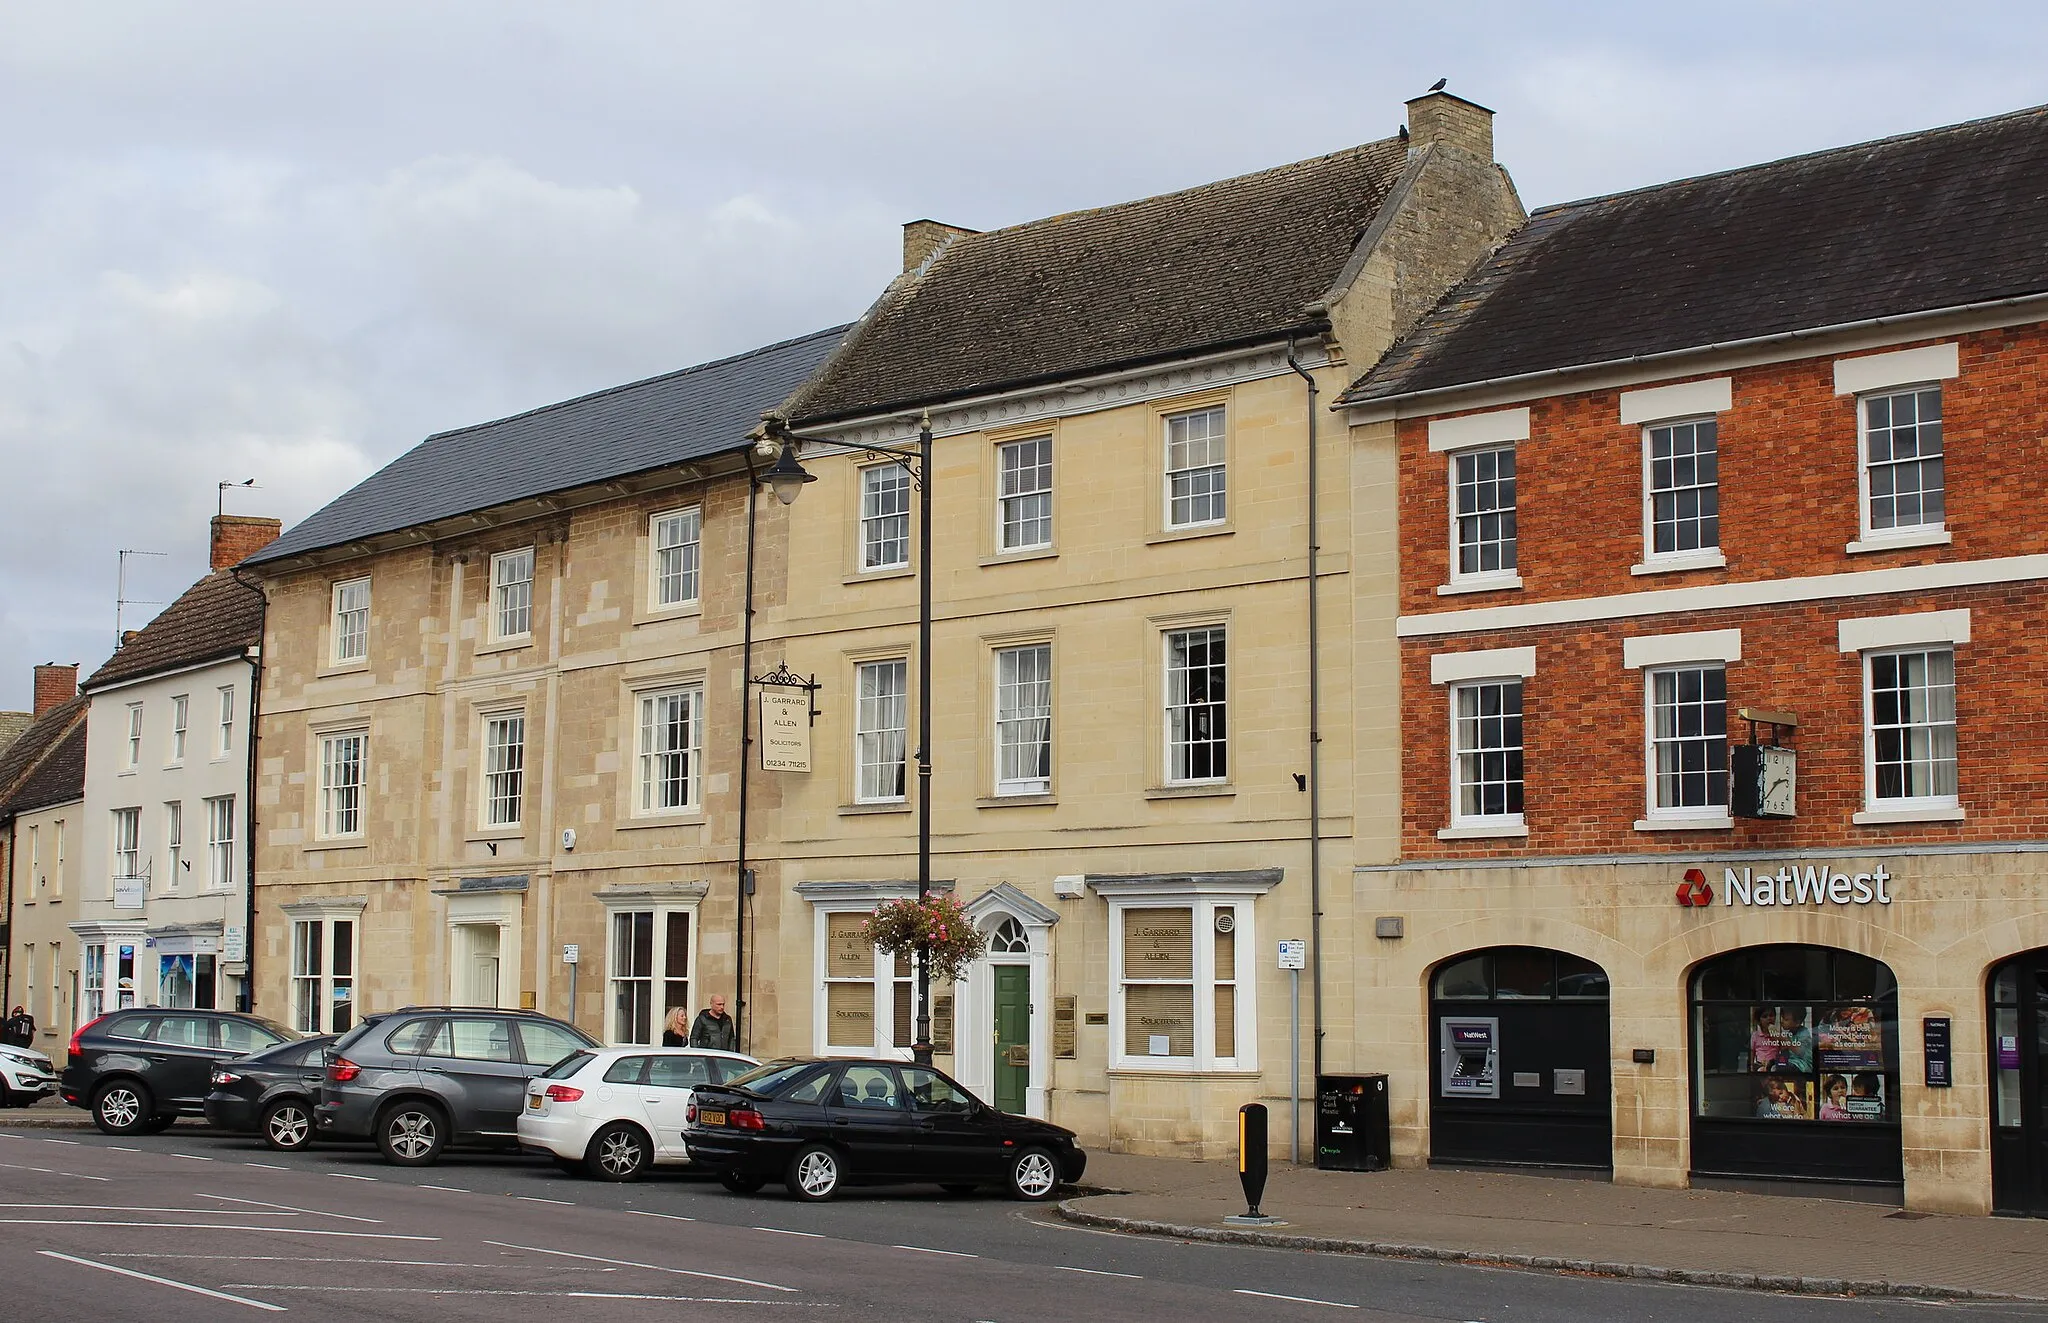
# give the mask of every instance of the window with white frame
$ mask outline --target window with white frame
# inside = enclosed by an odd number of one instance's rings
[[[995,655],[996,720],[996,790],[997,795],[1042,794],[1050,789],[1052,722],[1051,646],[1044,643],[998,650]]]
[[[525,718],[523,712],[486,715],[484,719],[484,758],[482,792],[484,827],[518,826],[521,822],[523,811],[523,774],[525,758]]]
[[[41,890],[40,839],[38,826],[31,824],[26,828],[27,842],[27,850],[26,855],[28,867],[23,889],[28,899],[37,899]]]
[[[207,885],[210,890],[227,890],[232,886],[234,874],[235,816],[235,796],[208,797],[204,802],[207,818],[208,843]]]
[[[1226,630],[1221,626],[1202,627],[1165,633],[1166,779],[1170,782],[1219,782],[1227,779]]]
[[[1523,681],[1519,678],[1500,678],[1454,685],[1451,689],[1452,723],[1452,826],[1520,825],[1523,820]]]
[[[492,592],[492,637],[499,641],[527,638],[531,633],[535,555],[533,547],[495,554],[491,560]]]
[[[61,944],[53,943],[50,947],[50,959],[46,1009],[43,1026],[53,1028],[61,1023],[62,1013],[62,996],[61,981],[63,962]]]
[[[667,1017],[674,1009],[691,1009],[691,933],[694,911],[686,907],[612,911],[608,965],[611,1013],[607,1023],[607,1042],[616,1045],[659,1045]]]
[[[1945,485],[1942,419],[1942,389],[1938,384],[1862,396],[1859,401],[1863,448],[1864,532],[1873,537],[1942,528],[1945,517]]]
[[[188,729],[189,695],[175,695],[171,701],[172,715],[170,753],[170,763],[182,763],[186,752]]]
[[[370,605],[371,581],[367,576],[353,580],[337,583],[333,590],[332,659],[337,665],[366,660]]]
[[[861,803],[899,801],[905,797],[905,767],[907,716],[907,663],[904,658],[863,663],[857,669],[855,729],[856,800]]]
[[[1226,410],[1218,406],[1165,417],[1165,464],[1167,527],[1182,528],[1219,524],[1227,519]]]
[[[900,462],[861,468],[860,568],[864,571],[904,567],[910,564],[910,498],[912,483],[909,468]]]
[[[997,445],[999,550],[1006,552],[1046,548],[1052,546],[1052,437],[1048,435]]]
[[[112,848],[115,879],[126,879],[140,876],[139,836],[140,809],[135,807],[113,809],[112,814]]]
[[[142,703],[130,703],[126,707],[127,723],[127,733],[124,768],[132,770],[139,766],[143,735],[144,708]]]
[[[653,516],[651,529],[653,594],[653,607],[664,608],[696,602],[700,595],[701,532],[701,507],[690,507]]]
[[[364,783],[367,731],[325,733],[319,739],[319,836],[324,839],[355,837],[363,834]]]
[[[878,951],[862,933],[868,911],[824,911],[819,915],[824,1003],[817,1047],[823,1054],[840,1052],[906,1054],[914,1039],[914,959],[910,953],[889,954]]]
[[[1254,1066],[1252,983],[1243,953],[1251,950],[1251,898],[1199,896],[1112,904],[1117,1025],[1112,1064],[1113,1068],[1246,1069]]]
[[[1958,802],[1953,650],[1940,647],[1865,653],[1866,687],[1866,744],[1868,804],[1873,809],[1953,808]]]
[[[1509,447],[1461,451],[1451,456],[1453,535],[1453,580],[1511,575],[1517,570],[1516,518],[1516,449]]]
[[[53,896],[61,898],[64,890],[65,864],[66,821],[59,818],[53,825],[55,868],[50,878],[51,884],[49,890]]]
[[[700,684],[639,695],[638,812],[644,814],[692,810],[702,806],[701,766],[703,737],[703,690]]]
[[[1649,538],[1646,556],[1650,559],[1685,556],[1718,548],[1718,420],[1710,418],[1658,423],[1644,428],[1647,467],[1646,500]]]
[[[304,1034],[342,1033],[353,1027],[357,921],[352,917],[323,916],[294,919],[292,926],[292,1027]]]
[[[1725,666],[1715,663],[1650,670],[1648,674],[1650,816],[1699,817],[1726,812],[1728,804],[1728,753]]]
[[[105,1012],[106,946],[97,942],[81,946],[81,992],[78,1023],[82,1025],[100,1017]]]
[[[166,870],[164,884],[167,889],[175,889],[180,885],[183,861],[182,801],[165,802]]]
[[[223,686],[218,691],[217,755],[224,755],[232,751],[236,713],[236,692],[234,686]]]

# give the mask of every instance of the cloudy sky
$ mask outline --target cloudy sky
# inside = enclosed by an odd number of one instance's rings
[[[2048,102],[2048,11],[2034,5],[1772,4],[1194,3],[687,3],[350,0],[350,4],[0,0],[0,708],[27,707],[33,662],[102,662],[113,643],[118,550],[165,552],[133,562],[130,597],[168,599],[202,573],[217,480],[257,479],[228,509],[296,521],[427,434],[786,337],[857,315],[897,267],[900,223],[923,215],[979,229],[1185,186],[1388,135],[1404,100],[1437,79],[1498,111],[1498,149],[1529,207]]]

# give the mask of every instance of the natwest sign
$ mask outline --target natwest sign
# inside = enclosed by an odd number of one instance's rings
[[[1782,866],[1775,871],[1727,867],[1719,890],[1722,904],[1767,907],[1807,905],[1890,905],[1894,899],[1889,889],[1896,878],[1880,864],[1870,871],[1842,872],[1828,865]],[[1700,868],[1687,868],[1676,892],[1679,905],[1687,907],[1706,907],[1713,903],[1715,891]]]

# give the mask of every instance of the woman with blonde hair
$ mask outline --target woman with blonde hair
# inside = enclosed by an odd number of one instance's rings
[[[682,1007],[675,1007],[670,1010],[665,1019],[661,1045],[665,1047],[688,1047],[690,1023],[687,1011]]]

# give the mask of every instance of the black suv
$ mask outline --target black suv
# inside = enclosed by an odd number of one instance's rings
[[[323,1138],[374,1138],[389,1163],[410,1166],[431,1165],[449,1143],[517,1148],[517,1118],[525,1100],[526,1082],[570,1054],[600,1045],[570,1024],[533,1012],[457,1007],[411,1007],[368,1017],[328,1048],[326,1074],[319,1087],[314,1116],[316,1133]]]
[[[97,1128],[108,1134],[152,1133],[170,1126],[178,1116],[202,1115],[214,1065],[296,1039],[291,1029],[253,1015],[207,1010],[129,1008],[102,1015],[79,1029],[70,1042],[68,1061],[60,1078],[59,1093],[68,1104],[90,1110]]]

